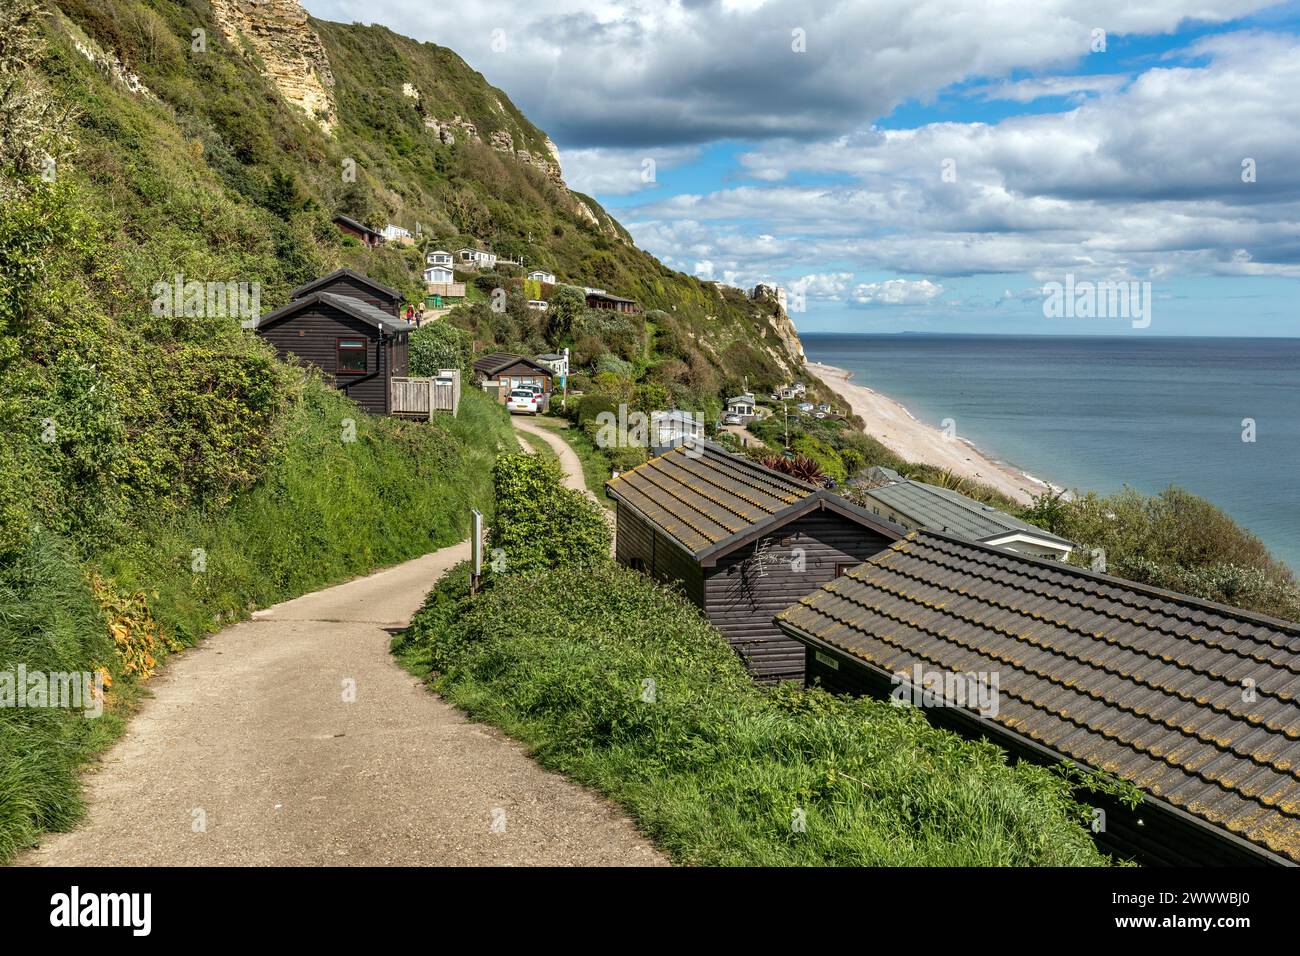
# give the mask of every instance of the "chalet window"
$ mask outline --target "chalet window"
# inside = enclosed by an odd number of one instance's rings
[[[367,361],[368,341],[363,338],[344,338],[337,341],[337,347],[336,370],[337,374],[364,374],[367,370]]]
[[[633,571],[644,572],[646,569],[646,565],[643,559],[634,557],[630,559],[629,566]]]

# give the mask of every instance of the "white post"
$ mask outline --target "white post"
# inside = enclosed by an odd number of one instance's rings
[[[472,534],[471,545],[472,563],[471,594],[477,593],[481,581],[483,550],[483,515],[478,509],[472,509]]]

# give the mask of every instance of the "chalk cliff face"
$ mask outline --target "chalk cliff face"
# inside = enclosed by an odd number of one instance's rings
[[[307,13],[297,0],[211,0],[214,14],[226,38],[235,49],[245,53],[250,47],[265,64],[265,73],[286,100],[302,109],[328,133],[332,131],[336,122],[335,104],[331,91],[334,80],[324,46],[308,21]]]
[[[751,293],[751,299],[768,305],[771,309],[768,322],[791,357],[802,363],[806,362],[806,357],[796,329],[784,306],[784,297],[777,288],[759,283]]]

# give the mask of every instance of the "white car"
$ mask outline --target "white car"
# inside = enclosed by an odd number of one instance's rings
[[[723,419],[723,423],[726,425],[739,425],[743,424],[743,419],[738,414],[726,414]]]
[[[508,397],[506,405],[507,409],[510,413],[524,413],[536,415],[539,410],[539,394],[527,388],[518,388],[511,391]]]

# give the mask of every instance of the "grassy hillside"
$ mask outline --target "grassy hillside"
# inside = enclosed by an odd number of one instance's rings
[[[313,211],[287,227],[247,200],[201,158],[210,152],[181,114],[154,99],[131,93],[74,48],[88,38],[71,34],[27,0],[0,7],[0,705],[0,862],[45,830],[68,827],[80,811],[77,768],[113,738],[153,672],[175,651],[255,608],[453,543],[467,532],[469,507],[489,505],[488,465],[514,438],[501,408],[469,389],[457,418],[428,423],[372,418],[304,369],[283,364],[231,315],[166,316],[152,310],[152,284],[179,271],[191,278],[258,281],[275,291],[313,271],[281,245],[290,230],[311,226]],[[19,672],[98,675],[101,695],[74,708],[34,699],[22,707],[15,693]],[[149,32],[141,6],[104,27]],[[104,707],[96,720],[82,717],[85,703]]]

